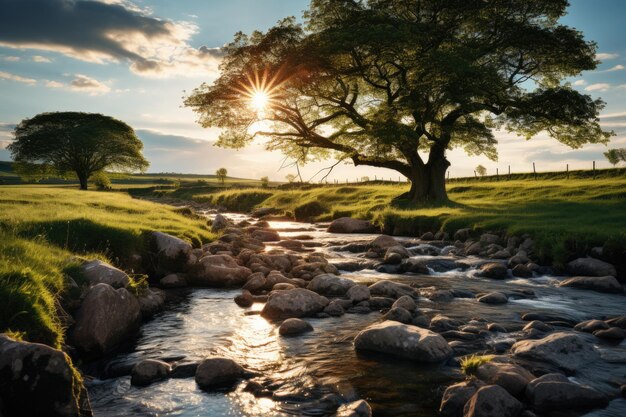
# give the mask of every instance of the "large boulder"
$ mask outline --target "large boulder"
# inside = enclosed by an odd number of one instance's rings
[[[480,272],[477,274],[478,276],[492,279],[506,279],[508,276],[508,270],[505,264],[495,262],[492,262],[484,264],[480,267]]]
[[[178,272],[182,271],[186,268],[192,249],[191,244],[177,237],[161,232],[153,232],[151,236],[156,256],[157,272],[165,274],[165,272]]]
[[[579,258],[569,262],[566,266],[567,271],[572,275],[581,276],[594,276],[598,277],[609,276],[616,276],[616,270],[614,266],[608,263],[594,258],[588,257],[586,258]]]
[[[246,283],[247,279],[253,272],[248,268],[239,265],[234,258],[228,255],[209,255],[201,258],[198,263],[190,269],[188,280],[190,284],[213,287],[239,287]]]
[[[294,336],[302,334],[308,332],[313,331],[313,327],[307,322],[301,319],[297,318],[289,318],[282,322],[279,328],[279,334],[283,336]]]
[[[494,361],[489,361],[479,366],[476,371],[476,377],[488,384],[493,385],[498,385],[507,390],[512,395],[519,398],[523,397],[527,385],[535,378],[533,374],[520,366],[512,363],[506,363]]]
[[[0,413],[6,417],[17,416],[83,417],[87,417],[92,415],[86,391],[72,366],[70,358],[63,352],[42,344],[17,341],[4,334],[0,334]]]
[[[377,250],[385,250],[389,248],[395,247],[401,245],[396,239],[391,236],[385,235],[379,235],[368,244],[369,248],[370,247]]]
[[[464,410],[464,417],[517,417],[523,408],[523,404],[510,394],[503,388],[497,385],[488,385],[477,390],[476,392],[465,405]]]
[[[92,260],[81,265],[80,270],[80,274],[87,282],[91,286],[101,283],[105,283],[115,288],[123,288],[127,287],[130,281],[129,276],[123,271],[105,262],[98,260]]]
[[[166,296],[165,291],[155,288],[148,288],[141,292],[137,297],[140,307],[141,314],[143,319],[147,319],[151,317],[155,314],[163,309],[165,304]]]
[[[337,410],[335,417],[372,417],[372,410],[368,403],[364,400],[359,400],[350,403],[341,405]]]
[[[379,231],[379,229],[368,221],[346,217],[342,217],[331,222],[327,230],[328,232],[333,233],[375,233]]]
[[[196,370],[195,378],[196,382],[201,389],[230,388],[238,381],[246,375],[245,369],[231,359],[219,357],[213,357],[202,360]]]
[[[284,319],[294,317],[303,317],[312,315],[322,311],[329,303],[328,299],[312,291],[302,288],[297,288],[289,290],[272,292],[261,312],[261,316],[270,319]]]
[[[222,215],[218,213],[218,215],[217,213],[212,221],[212,230],[213,232],[217,232],[222,230],[230,226],[230,223],[227,218]]]
[[[131,384],[137,386],[146,386],[154,382],[165,379],[172,371],[170,364],[159,360],[151,359],[145,359],[134,365],[131,371]]]
[[[571,287],[581,289],[585,289],[607,293],[623,293],[623,288],[614,276],[580,276],[566,279],[560,282],[559,287]]]
[[[308,283],[307,289],[323,295],[340,296],[345,295],[348,290],[355,285],[355,282],[349,279],[330,274],[323,274],[315,277]]]
[[[369,326],[359,333],[354,340],[355,349],[386,353],[422,362],[433,363],[442,362],[451,356],[452,350],[444,338],[438,334],[426,329],[393,321],[386,321]]]
[[[540,413],[544,413],[554,411],[562,412],[566,410],[578,411],[590,409],[598,407],[605,407],[609,401],[605,395],[590,387],[585,386],[570,382],[567,377],[560,374],[546,374],[530,382],[526,390],[526,396],[530,404],[534,410]]]
[[[139,303],[135,296],[123,288],[115,289],[108,284],[100,283],[90,288],[86,293],[80,308],[75,315],[76,322],[71,337],[74,346],[89,355],[100,355],[109,353],[130,337],[138,329],[141,319],[141,312]]]
[[[565,332],[557,332],[537,340],[525,340],[519,341],[513,345],[511,351],[515,356],[541,362],[546,362],[556,366],[568,372],[573,372],[600,357],[595,350],[584,338],[577,334]]]
[[[481,380],[471,379],[447,387],[442,397],[439,412],[440,417],[460,417],[462,416],[465,405],[476,392],[477,390],[485,385]]]
[[[354,303],[358,303],[362,301],[366,301],[370,299],[371,296],[369,288],[365,285],[361,284],[352,285],[348,290],[346,294],[349,299]]]
[[[158,283],[164,288],[179,288],[187,286],[187,275],[180,273],[174,273],[166,276],[161,279]]]
[[[409,285],[395,282],[387,280],[380,280],[369,287],[370,292],[372,296],[378,296],[394,298],[396,299],[406,295],[413,297],[417,297],[418,295],[417,291]]]

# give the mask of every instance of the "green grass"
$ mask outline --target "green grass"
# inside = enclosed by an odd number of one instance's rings
[[[472,355],[463,357],[460,362],[461,369],[464,374],[468,376],[474,376],[480,366],[486,363],[491,361],[494,357],[493,355]]]
[[[124,193],[83,191],[61,187],[0,186],[0,301],[0,332],[7,331],[20,335],[26,340],[44,343],[57,347],[62,343],[64,330],[57,314],[58,299],[66,290],[69,275],[80,284],[81,278],[77,272],[81,257],[92,259],[96,257],[123,267],[126,258],[135,253],[141,253],[147,248],[146,233],[156,230],[172,234],[187,240],[197,246],[216,238],[209,230],[205,220],[185,213],[179,209],[145,201],[136,200]],[[143,276],[135,276],[129,290],[139,292],[147,285]],[[63,296],[72,296],[69,291]]]

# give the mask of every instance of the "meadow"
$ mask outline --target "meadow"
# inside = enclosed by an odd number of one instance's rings
[[[63,341],[64,327],[58,308],[58,298],[71,287],[68,275],[80,283],[78,268],[82,258],[89,259],[98,258],[122,267],[126,266],[130,256],[145,251],[148,231],[158,230],[178,236],[198,246],[215,238],[208,228],[205,220],[188,216],[174,207],[134,199],[124,193],[112,192],[81,191],[60,186],[2,186],[0,190],[0,300],[0,332],[9,331],[28,340],[46,343],[58,347]]]

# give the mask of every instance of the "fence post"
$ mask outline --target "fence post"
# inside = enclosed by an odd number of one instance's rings
[[[569,164],[566,164],[566,178],[569,179]]]
[[[510,165],[508,165],[508,178],[510,181],[511,177],[511,172]]]
[[[474,171],[475,177],[477,180],[477,174],[475,170]]]
[[[533,167],[534,179],[537,180],[536,168],[535,167],[535,162],[533,162]]]
[[[594,159],[593,164],[593,179],[596,179],[596,164]]]
[[[499,170],[500,169],[496,168],[496,180],[499,181]]]

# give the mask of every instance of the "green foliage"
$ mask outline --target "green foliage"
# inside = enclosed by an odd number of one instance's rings
[[[108,191],[112,189],[112,184],[110,179],[106,172],[102,171],[95,172],[90,178],[91,182],[96,186],[97,190],[102,191]]]
[[[311,201],[295,207],[293,212],[296,220],[301,221],[310,221],[314,220],[318,216],[324,214],[327,210],[327,208],[317,201]]]
[[[17,162],[17,169],[24,175],[30,175],[39,179],[74,172],[79,179],[82,189],[87,189],[87,181],[92,173],[106,169],[117,170],[143,171],[149,165],[141,152],[143,145],[131,127],[116,119],[98,114],[71,112],[56,112],[54,113],[42,113],[19,123],[15,129],[15,140],[6,148],[11,152],[13,160]]]
[[[487,173],[487,169],[482,165],[478,165],[475,169],[476,172],[479,176],[484,177]]]
[[[461,369],[464,374],[468,376],[474,376],[480,366],[486,363],[491,361],[494,357],[493,355],[470,355],[462,358],[460,362]]]
[[[269,178],[266,176],[264,176],[260,178],[261,183],[261,187],[264,188],[268,188],[269,186]]]
[[[185,105],[197,112],[202,126],[223,128],[218,145],[240,149],[260,136],[265,137],[268,150],[280,150],[297,163],[332,157],[354,163],[396,170],[422,186],[409,190],[412,201],[446,200],[444,177],[447,166],[446,151],[460,146],[470,155],[484,155],[493,160],[497,159],[495,129],[506,129],[528,139],[542,132],[575,149],[587,143],[607,143],[612,133],[601,130],[598,115],[605,104],[571,88],[566,79],[596,67],[596,44],[585,40],[580,32],[560,23],[567,11],[568,1],[534,0],[509,2],[475,1],[406,0],[366,1],[314,0],[305,14],[306,27],[299,25],[294,18],[285,19],[266,32],[240,33],[225,48],[220,77],[211,84],[203,84],[185,99]],[[261,115],[252,107],[245,87],[264,90],[273,103]],[[255,85],[255,79],[272,80],[262,85]],[[425,161],[418,151],[430,154]]]
[[[615,166],[621,162],[626,162],[626,148],[617,148],[615,149],[611,149],[604,153],[604,155],[609,162],[610,163],[614,166]]]
[[[216,176],[221,183],[224,184],[224,182],[227,176],[227,172],[226,168],[219,168],[216,172]]]

